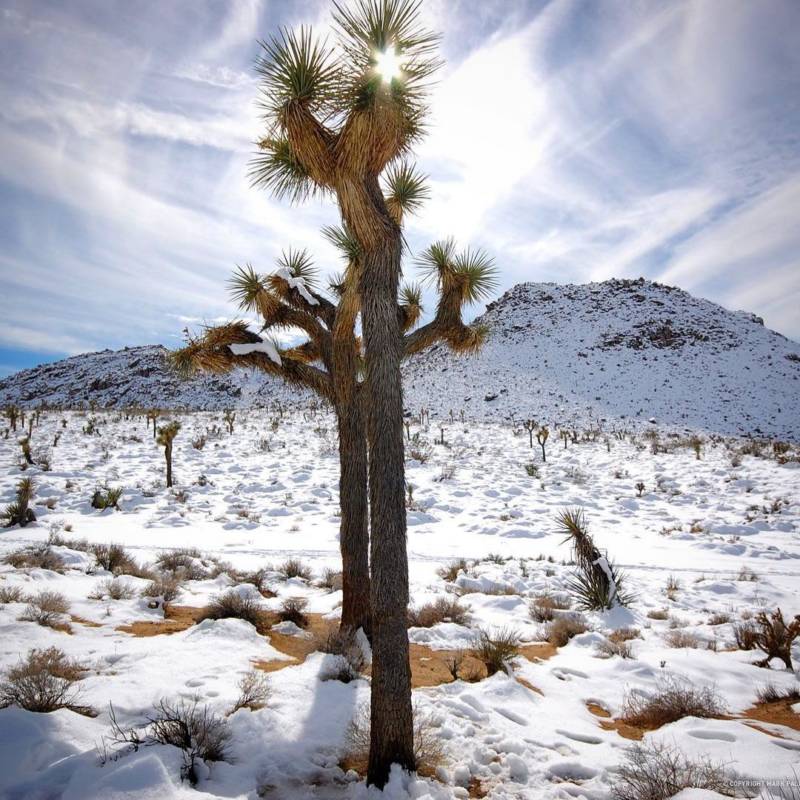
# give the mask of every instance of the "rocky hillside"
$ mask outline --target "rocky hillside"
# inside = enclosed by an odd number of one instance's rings
[[[519,284],[489,305],[478,321],[489,326],[490,336],[482,353],[472,357],[455,356],[439,345],[405,365],[406,405],[413,410],[425,405],[438,415],[464,412],[470,418],[532,417],[541,422],[569,424],[605,420],[608,426],[625,426],[650,421],[684,428],[800,439],[800,345],[767,328],[752,314],[730,311],[678,289],[645,281],[614,280],[583,285]],[[0,381],[0,404],[80,406],[93,400],[99,407],[129,405],[215,409],[236,406],[264,406],[275,400],[290,402],[299,396],[275,379],[247,372],[182,382],[165,368],[163,347],[150,346],[82,355],[24,371]]]
[[[800,345],[765,327],[761,319],[745,312],[733,312],[678,289],[639,279],[575,285],[520,283],[490,305],[477,321],[490,327],[489,341],[479,355],[467,358],[454,356],[440,346],[414,359],[406,368],[406,393],[440,412],[465,408],[470,416],[516,416],[565,423],[598,419],[621,425],[654,419],[660,424],[722,432],[800,438]]]
[[[29,406],[44,404],[63,407],[83,407],[92,402],[99,407],[121,407],[128,406],[200,409],[220,409],[235,406],[268,406],[272,400],[286,401],[298,396],[297,391],[287,389],[281,382],[264,375],[241,372],[225,376],[201,376],[186,381],[182,380],[169,369],[165,360],[166,348],[157,345],[126,348],[118,351],[109,350],[75,356],[64,360],[22,371],[0,381],[0,406],[12,403]]]

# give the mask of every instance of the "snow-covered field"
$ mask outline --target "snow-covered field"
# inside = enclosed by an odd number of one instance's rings
[[[463,679],[414,689],[417,712],[444,750],[434,776],[410,781],[396,774],[386,793],[389,797],[607,798],[631,741],[611,724],[631,697],[652,695],[668,684],[712,688],[725,708],[721,719],[687,717],[644,735],[644,741],[663,742],[695,759],[704,754],[740,778],[794,780],[800,769],[800,731],[793,727],[741,717],[767,683],[786,691],[798,680],[775,659],[770,670],[753,665],[763,653],[735,649],[733,625],[761,611],[781,607],[787,619],[800,612],[800,468],[795,447],[779,462],[768,445],[760,455],[740,454],[744,440],[703,440],[699,459],[689,444],[663,434],[655,455],[651,438],[600,434],[566,448],[553,430],[544,464],[538,444],[507,424],[460,423],[447,420],[424,427],[411,420],[407,472],[410,491],[408,530],[412,605],[458,596],[472,616],[469,626],[446,622],[408,631],[412,642],[438,650],[470,649],[479,628],[516,630],[524,645],[542,639],[548,623],[533,620],[528,606],[541,594],[566,601],[569,550],[554,522],[561,509],[582,506],[597,544],[622,568],[635,599],[628,609],[582,613],[587,628],[549,657],[516,657],[506,670],[480,680]],[[349,722],[369,700],[369,679],[329,680],[335,657],[318,652],[268,673],[270,697],[260,710],[240,709],[226,718],[231,732],[229,759],[201,768],[197,789],[180,781],[181,753],[175,746],[116,748],[110,742],[110,703],[122,728],[140,723],[159,699],[193,698],[223,716],[239,696],[238,683],[255,663],[290,659],[245,620],[207,620],[172,633],[141,637],[118,628],[165,616],[147,597],[88,599],[108,577],[89,551],[56,545],[50,549],[66,563],[63,572],[0,565],[0,591],[17,586],[28,596],[47,589],[63,594],[69,601],[68,632],[21,620],[26,601],[0,604],[0,669],[15,667],[31,648],[57,647],[86,666],[78,701],[97,710],[94,718],[65,709],[42,715],[12,707],[0,710],[0,798],[148,798],[195,797],[355,798],[368,796],[363,782],[345,763]],[[36,524],[0,530],[0,557],[53,536],[122,545],[143,565],[171,548],[198,547],[210,577],[185,581],[173,606],[198,608],[231,587],[275,611],[288,596],[308,599],[307,613],[336,620],[341,594],[301,578],[283,579],[278,567],[290,557],[302,558],[317,578],[338,564],[338,466],[334,419],[327,413],[298,409],[286,414],[239,410],[232,435],[218,413],[179,415],[183,427],[175,442],[176,487],[164,487],[164,458],[142,416],[126,419],[118,413],[45,412],[32,437],[34,461],[49,454],[50,468],[20,470],[21,450],[13,434],[0,441],[0,499],[9,504],[20,477],[34,477]],[[236,583],[212,558],[245,573],[268,567],[266,584],[276,597],[262,597],[251,583]],[[97,487],[123,487],[119,510],[95,511],[90,500]],[[636,628],[625,658],[611,654],[608,636],[622,628]],[[437,571],[463,557],[469,564],[451,582]],[[130,576],[119,579],[138,591],[150,581]],[[555,617],[577,618],[579,611],[555,609]],[[309,635],[281,622],[281,634]],[[202,450],[191,442],[212,429]],[[82,432],[93,417],[96,433]]]

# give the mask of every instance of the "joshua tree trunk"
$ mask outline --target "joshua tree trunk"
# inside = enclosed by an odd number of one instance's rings
[[[400,270],[401,244],[399,229],[380,247],[365,252],[361,295],[366,357],[366,386],[368,394],[368,413],[371,590],[373,649],[371,707],[371,736],[367,782],[382,788],[387,781],[391,764],[396,763],[408,770],[414,769],[411,687],[407,629],[408,573],[406,534],[402,390],[400,371],[402,338],[396,302]]]
[[[362,405],[358,397],[354,397],[350,402],[337,408],[340,466],[340,547],[342,559],[343,599],[341,630],[357,631],[361,627],[367,635],[371,637],[368,506],[367,495],[367,445]]]
[[[171,488],[173,484],[172,477],[172,447],[171,443],[165,446],[166,474],[166,482],[167,488]]]

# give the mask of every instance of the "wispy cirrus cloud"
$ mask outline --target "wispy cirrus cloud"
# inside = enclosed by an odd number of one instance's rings
[[[432,97],[431,131],[417,154],[432,183],[432,200],[409,225],[409,240],[415,248],[447,235],[488,248],[500,266],[503,289],[521,280],[584,281],[643,274],[763,315],[768,324],[793,337],[800,336],[796,305],[800,288],[800,252],[794,211],[800,200],[800,59],[791,34],[800,26],[800,8],[790,0],[588,4],[579,0],[484,2],[428,0],[423,13],[444,34],[443,49],[449,61]],[[0,346],[56,353],[150,341],[175,342],[186,320],[205,321],[234,316],[224,285],[234,264],[250,261],[266,270],[284,246],[308,246],[325,268],[339,266],[317,229],[337,219],[334,206],[317,202],[294,210],[249,187],[246,174],[253,143],[261,129],[252,64],[258,41],[284,24],[325,23],[330,6],[313,0],[292,4],[255,0],[224,4],[206,0],[153,4],[5,0],[0,12],[0,195],[5,213],[0,221],[0,278],[11,309],[0,327]]]

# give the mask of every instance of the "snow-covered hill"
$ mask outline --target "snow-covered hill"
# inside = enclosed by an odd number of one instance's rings
[[[596,418],[607,422],[656,419],[661,424],[716,431],[793,438],[800,436],[800,345],[765,327],[759,317],[743,312],[733,312],[675,288],[639,279],[575,285],[520,283],[490,305],[477,322],[486,324],[491,334],[480,354],[466,358],[453,355],[440,345],[416,358],[406,368],[406,394],[441,412],[465,410],[468,417],[534,417],[538,422],[583,423]]]
[[[437,415],[464,412],[468,418],[534,417],[539,422],[583,425],[597,418],[611,425],[629,425],[655,418],[659,424],[714,431],[796,439],[800,436],[800,345],[769,329],[755,315],[730,311],[678,289],[639,279],[575,285],[521,283],[490,304],[479,321],[489,326],[490,336],[481,354],[471,357],[453,356],[441,345],[411,360],[405,367],[406,402],[412,410],[426,405]],[[130,405],[211,409],[239,406],[265,407],[275,400],[290,402],[298,393],[263,375],[245,373],[183,381],[166,369],[163,347],[150,346],[82,355],[19,373],[0,382],[0,404],[81,406],[93,400],[99,407]]]

